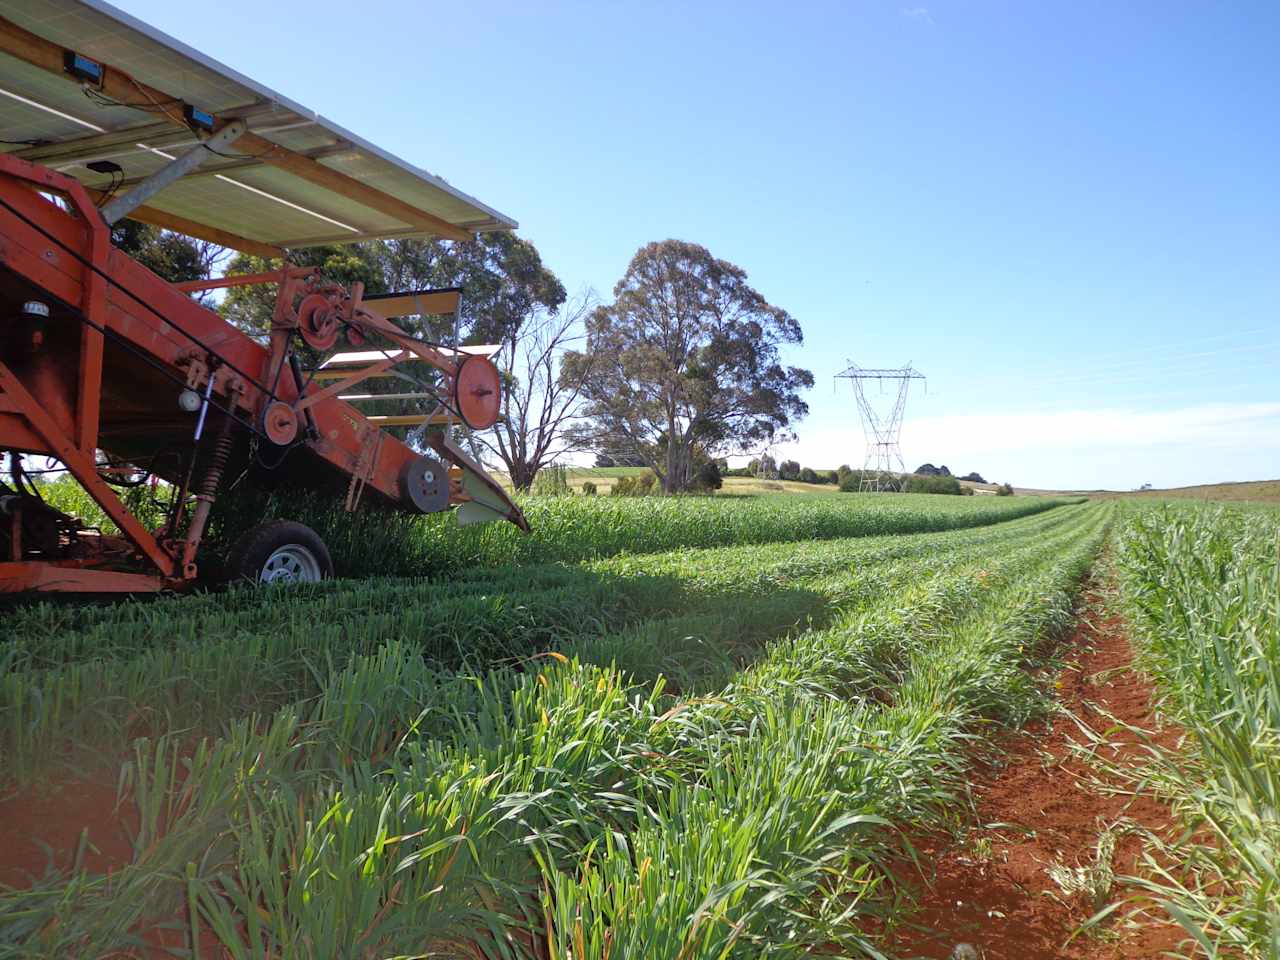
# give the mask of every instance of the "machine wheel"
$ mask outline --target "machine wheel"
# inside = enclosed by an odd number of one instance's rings
[[[307,526],[293,521],[277,520],[264,523],[250,529],[235,542],[228,554],[227,571],[231,580],[267,584],[281,584],[318,581],[333,577],[334,570],[329,551],[319,536]]]
[[[448,468],[440,462],[428,456],[419,456],[405,464],[401,477],[401,487],[404,499],[422,513],[431,513],[446,510],[449,505],[449,485]]]

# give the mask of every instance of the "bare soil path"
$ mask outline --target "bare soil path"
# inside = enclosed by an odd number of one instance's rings
[[[1151,797],[1129,793],[1125,784],[1101,777],[1121,792],[1098,788],[1098,772],[1075,749],[1090,740],[1070,717],[1060,714],[1047,723],[1034,724],[1005,743],[1000,765],[978,768],[973,781],[979,824],[961,843],[926,844],[922,852],[934,875],[921,885],[920,911],[912,920],[924,929],[901,929],[891,952],[900,957],[948,958],[959,944],[970,944],[972,953],[961,948],[957,956],[993,960],[1135,960],[1168,956],[1184,938],[1181,931],[1153,910],[1125,922],[1125,907],[1095,928],[1070,939],[1079,926],[1101,906],[1134,892],[1114,886],[1097,906],[1088,893],[1066,894],[1050,876],[1050,865],[1093,868],[1101,833],[1119,824],[1111,864],[1116,876],[1139,873],[1143,841],[1125,826],[1135,824],[1164,837],[1173,829],[1169,808]],[[1132,668],[1133,655],[1122,620],[1103,615],[1100,591],[1091,585],[1080,619],[1062,651],[1066,666],[1056,678],[1060,705],[1109,742],[1100,755],[1120,768],[1140,766],[1146,755],[1133,734],[1117,729],[1114,718],[1146,731],[1160,747],[1174,748],[1181,731],[1159,726],[1152,710],[1154,690]]]
[[[93,780],[60,780],[0,795],[0,884],[24,889],[48,873],[68,871],[74,867],[78,851],[82,855],[81,865],[91,874],[107,873],[128,863],[133,855],[128,831],[136,829],[136,813],[128,803],[123,811],[117,808],[116,784],[104,778]]]

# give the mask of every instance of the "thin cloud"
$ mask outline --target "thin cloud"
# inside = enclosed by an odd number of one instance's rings
[[[998,476],[1007,474],[1025,484],[1058,488],[1119,487],[1167,475],[1183,483],[1260,478],[1259,470],[1269,471],[1280,448],[1280,402],[1212,403],[1153,411],[1122,407],[1068,410],[1053,412],[1017,412],[908,418],[902,430],[902,451],[908,470],[920,462],[944,463],[964,471],[975,469]],[[844,462],[859,467],[866,448],[856,413],[842,429],[809,429],[799,425],[799,442],[774,450],[775,457],[796,459],[808,466],[827,467]],[[1154,462],[1167,465],[1157,476],[1147,475]]]
[[[934,21],[930,14],[929,8],[924,7],[902,8],[903,16],[916,21],[930,26],[934,26]]]
[[[1052,412],[946,416],[916,419],[904,427],[903,445],[922,449],[942,446],[979,452],[1018,451],[1045,449],[1149,448],[1155,446],[1191,444],[1201,448],[1219,448],[1246,444],[1258,447],[1280,446],[1280,403],[1240,403],[1234,404],[1210,404],[1165,411],[1143,412],[1124,408]]]

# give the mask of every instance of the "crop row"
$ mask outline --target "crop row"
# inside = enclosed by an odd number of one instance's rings
[[[240,491],[216,505],[213,521],[213,538],[225,543],[264,517],[298,520],[314,528],[330,548],[339,576],[404,576],[451,577],[470,569],[556,561],[573,562],[623,553],[647,553],[674,549],[938,531],[986,525],[1035,513],[1066,501],[1047,498],[944,497],[921,495],[838,494],[801,497],[526,497],[519,500],[533,531],[526,535],[507,523],[459,527],[451,514],[416,516],[367,510],[351,515],[335,507],[332,499],[293,495],[251,495]],[[45,487],[45,497],[59,508],[103,526],[107,521],[80,490],[67,480]]]
[[[818,628],[782,632],[713,695],[670,696],[660,681],[643,685],[613,666],[583,663],[570,643],[519,670],[474,678],[432,670],[408,643],[392,640],[327,675],[317,699],[229,723],[225,737],[179,751],[171,735],[137,742],[122,779],[137,808],[136,860],[108,878],[82,876],[0,896],[0,916],[31,956],[91,955],[118,948],[148,924],[184,915],[191,942],[212,935],[235,958],[441,954],[600,957],[799,955],[819,947],[866,953],[862,922],[886,909],[886,862],[906,852],[903,831],[953,816],[966,745],[986,722],[1019,722],[1036,709],[1037,695],[1026,673],[1039,641],[1066,623],[1076,585],[1102,537],[1107,508],[1088,507],[967,535],[921,538],[930,549],[855,567],[806,563],[801,554],[774,556],[773,584],[789,583],[786,564],[798,564],[837,601]],[[734,600],[722,551],[704,566],[704,597]],[[888,581],[862,590],[860,577],[897,567]],[[738,577],[759,589],[758,574],[745,559]],[[686,558],[652,558],[679,570]]]
[[[1190,869],[1177,875],[1152,862],[1155,880],[1147,884],[1208,956],[1280,957],[1280,520],[1274,511],[1178,506],[1143,509],[1128,520],[1119,539],[1118,557],[1127,609],[1148,670],[1153,674],[1173,714],[1189,731],[1190,755],[1167,757],[1160,770],[1164,787],[1178,797],[1192,831],[1175,856]]]
[[[661,672],[682,684],[721,682],[763,642],[808,619],[820,621],[862,597],[885,591],[916,573],[920,558],[943,552],[950,562],[986,554],[994,543],[1015,546],[1069,525],[1079,506],[996,526],[938,534],[783,544],[612,558],[571,568],[559,565],[514,568],[448,583],[409,581],[334,582],[269,593],[253,590],[99,608],[42,607],[13,616],[0,690],[0,748],[10,775],[25,778],[39,764],[122,745],[127,738],[182,727],[211,732],[235,716],[317,696],[354,658],[375,653],[386,643],[402,644],[433,668],[467,666],[482,671],[556,646],[651,679]]]

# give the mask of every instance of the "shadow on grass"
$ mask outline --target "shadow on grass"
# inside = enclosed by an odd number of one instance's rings
[[[645,684],[664,674],[679,690],[713,689],[748,662],[772,639],[807,621],[823,621],[830,598],[814,589],[772,583],[766,593],[755,585],[696,582],[672,574],[618,573],[551,564],[494,572],[470,581],[338,581],[281,588],[247,589],[102,607],[36,606],[6,618],[7,639],[0,647],[0,753],[8,763],[116,751],[138,736],[154,737],[180,730],[191,736],[222,733],[233,720],[320,697],[333,674],[392,643],[406,645],[443,678],[460,673],[481,676],[504,667],[519,674],[532,655],[552,649],[602,666],[611,664]]]

